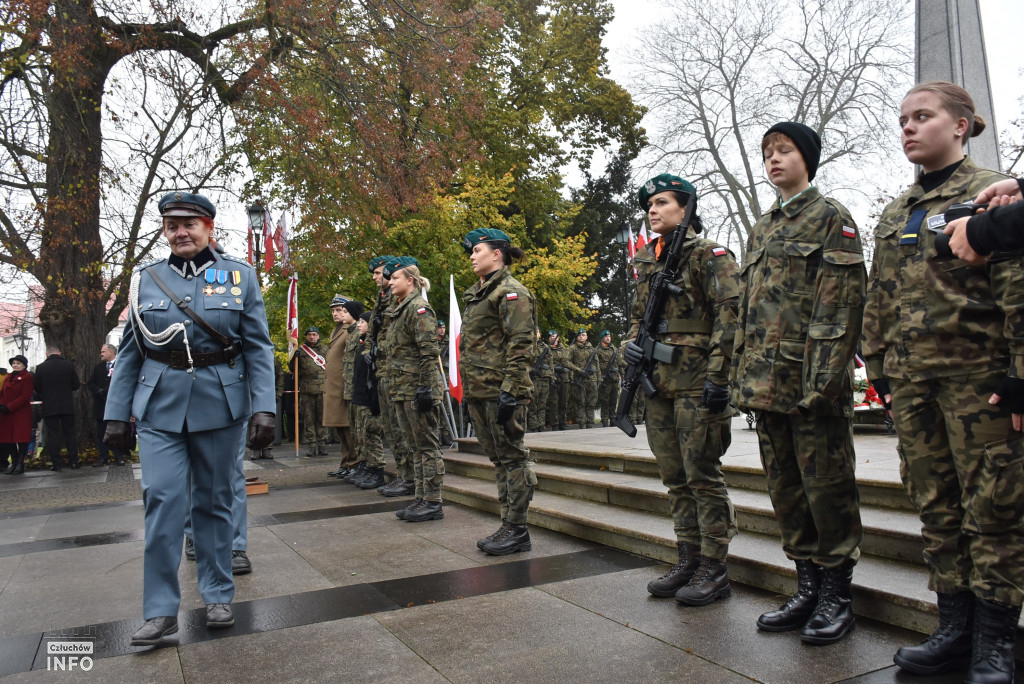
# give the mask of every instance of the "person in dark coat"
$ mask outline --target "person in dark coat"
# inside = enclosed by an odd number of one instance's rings
[[[51,470],[59,472],[62,468],[62,459],[59,449],[59,436],[63,434],[64,444],[68,452],[68,459],[71,469],[79,469],[77,441],[75,431],[75,422],[73,392],[78,390],[80,386],[79,376],[73,364],[61,356],[61,350],[50,346],[47,350],[48,358],[37,366],[35,378],[35,389],[42,403],[42,411],[44,426],[46,433],[45,450],[51,463]]]
[[[24,473],[24,463],[27,447],[31,437],[32,421],[31,399],[34,391],[34,378],[27,370],[28,359],[20,354],[8,360],[13,370],[7,376],[0,391],[0,463],[6,463],[10,458],[10,466],[6,469],[5,474],[19,475]]]
[[[118,349],[113,344],[103,344],[100,353],[101,361],[94,366],[87,384],[88,389],[93,398],[93,415],[95,423],[98,460],[94,467],[100,467],[106,464],[110,455],[110,449],[102,442],[106,427],[104,413],[108,390]],[[125,453],[114,449],[115,463],[119,466],[125,465]]]

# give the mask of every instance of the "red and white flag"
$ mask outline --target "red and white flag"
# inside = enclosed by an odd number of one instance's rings
[[[270,273],[275,263],[275,258],[274,239],[272,233],[271,217],[269,210],[265,209],[263,215],[264,253],[264,268],[266,273]]]
[[[298,325],[299,327],[297,291],[298,279],[297,274],[292,274],[289,279],[287,299],[288,312],[286,324],[286,334],[288,339],[289,349],[289,358],[293,355],[298,345]]]
[[[276,232],[274,234],[274,242],[278,252],[280,253],[282,262],[281,265],[283,274],[287,274],[291,270],[290,257],[290,251],[288,246],[286,214],[283,212],[277,224]]]
[[[646,221],[642,221],[639,227],[635,245],[634,254],[644,247],[651,239],[651,237],[647,227]]]
[[[459,370],[459,346],[462,322],[458,301],[454,285],[454,277],[450,274],[450,308],[448,325],[449,339],[449,390],[452,397],[461,403],[463,396],[463,390]]]
[[[255,265],[254,253],[253,244],[253,233],[251,227],[249,227],[247,237],[247,263],[251,266]]]

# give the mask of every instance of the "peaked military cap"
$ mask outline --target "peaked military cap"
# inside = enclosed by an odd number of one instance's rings
[[[368,269],[371,273],[379,267],[383,265],[388,261],[395,258],[389,255],[381,255],[371,258],[368,262]]]
[[[342,306],[346,303],[350,301],[350,299],[339,294],[336,294],[333,299],[330,306],[332,309],[336,307]]]
[[[462,242],[463,247],[467,253],[472,253],[474,245],[481,242],[494,243],[500,247],[500,243],[511,244],[511,237],[501,230],[489,228],[477,228],[466,235]]]
[[[183,192],[178,191],[164,195],[159,201],[158,206],[161,217],[192,216],[214,218],[216,214],[216,208],[208,198],[202,195]]]
[[[647,181],[640,189],[638,193],[638,199],[641,210],[647,212],[649,208],[648,203],[651,196],[666,191],[672,191],[684,195],[693,194],[696,198],[696,189],[691,183],[678,176],[670,174],[661,174]]]

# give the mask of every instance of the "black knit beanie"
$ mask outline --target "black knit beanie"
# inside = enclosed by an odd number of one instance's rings
[[[822,143],[820,137],[814,130],[803,124],[795,122],[780,122],[770,127],[763,137],[775,132],[785,135],[791,139],[801,153],[807,168],[809,181],[814,179],[819,163]]]
[[[364,305],[359,301],[352,300],[345,302],[342,306],[354,319],[358,319],[364,310]]]

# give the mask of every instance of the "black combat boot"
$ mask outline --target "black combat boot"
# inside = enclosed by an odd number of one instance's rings
[[[971,659],[975,599],[970,592],[964,591],[955,594],[937,594],[937,601],[939,612],[939,627],[919,645],[900,648],[894,656],[894,663],[906,671],[920,675],[931,675],[965,669],[970,665]]]
[[[362,489],[375,489],[384,484],[384,471],[383,467],[378,468],[368,467],[364,477],[353,484]]]
[[[1021,610],[1021,606],[1009,606],[976,598],[972,657],[970,667],[965,678],[965,684],[1013,684],[1015,675],[1014,649],[1016,632]]]
[[[16,455],[16,458],[12,475],[23,475],[25,471],[25,463],[26,455],[23,453]]]
[[[519,524],[509,523],[508,530],[504,535],[484,544],[480,549],[490,555],[502,556],[522,551],[528,551],[532,549],[532,545],[526,524]]]
[[[796,560],[796,564],[798,584],[797,590],[779,609],[762,614],[757,621],[758,628],[765,631],[776,632],[788,631],[803,627],[814,611],[818,601],[821,568],[817,567],[811,560]]]
[[[365,475],[367,468],[366,461],[361,462],[344,477],[340,478],[344,483],[353,484]]]
[[[731,592],[725,559],[716,559],[698,554],[699,565],[688,583],[675,593],[675,599],[682,605],[700,606],[707,605],[720,598],[726,598],[730,596]]]
[[[414,482],[407,480],[403,478],[399,478],[397,483],[393,487],[387,488],[382,492],[384,496],[392,497],[405,496],[415,494],[415,490],[416,486]]]
[[[853,627],[855,620],[852,608],[852,580],[853,562],[847,561],[838,568],[823,568],[818,601],[811,616],[801,630],[801,642],[823,645],[837,642],[844,638]]]
[[[485,545],[490,542],[492,542],[501,537],[508,531],[510,524],[507,519],[503,519],[502,524],[499,529],[490,535],[477,541],[477,545],[478,549],[483,550]]]
[[[648,583],[647,589],[653,596],[661,598],[670,598],[675,596],[676,592],[688,583],[699,566],[699,546],[686,542],[677,542],[678,556],[678,563],[669,570],[669,572],[659,578]]]
[[[416,498],[405,507],[395,512],[397,518],[404,520],[407,513],[411,512],[425,503],[422,498]]]
[[[414,509],[406,511],[403,519],[408,522],[419,522],[443,519],[444,515],[442,502],[436,501],[426,501],[424,500],[421,505]]]

